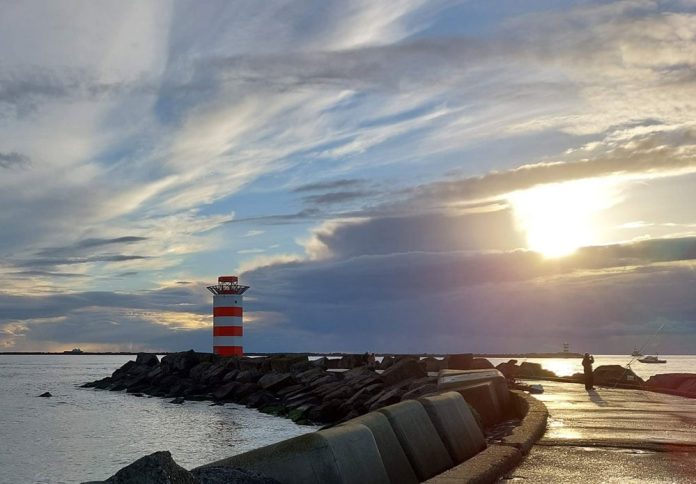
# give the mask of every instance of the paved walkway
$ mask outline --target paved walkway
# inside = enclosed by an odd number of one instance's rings
[[[584,483],[696,483],[696,400],[635,390],[623,390],[599,387],[594,391],[586,392],[583,385],[566,383],[534,381],[529,383],[542,383],[545,394],[534,396],[546,404],[549,411],[549,419],[545,435],[533,448],[522,464],[506,478],[513,482]]]

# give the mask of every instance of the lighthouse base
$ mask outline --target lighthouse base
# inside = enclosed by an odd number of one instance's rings
[[[239,356],[239,357],[243,356],[243,346],[213,346],[213,353],[217,355],[224,356]]]

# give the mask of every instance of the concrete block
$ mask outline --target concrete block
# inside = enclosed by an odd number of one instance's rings
[[[464,384],[474,384],[498,378],[504,378],[503,374],[498,369],[467,370],[461,370],[443,369],[438,374],[438,387],[441,391],[458,387]]]
[[[473,385],[457,388],[456,391],[461,394],[466,401],[479,413],[485,427],[493,425],[503,420],[503,412],[492,382],[488,381]]]
[[[386,416],[379,412],[371,412],[348,421],[342,425],[361,424],[369,428],[373,435],[387,473],[392,484],[417,484],[419,481],[399,441]]]
[[[517,416],[523,419],[521,424],[512,430],[512,434],[503,438],[501,444],[515,447],[519,449],[522,454],[527,454],[536,441],[540,439],[545,432],[547,423],[548,412],[544,403],[523,392],[513,391],[510,396],[514,406],[518,412]]]
[[[419,400],[423,405],[454,462],[458,464],[469,458],[486,448],[485,438],[468,405],[460,393],[454,392],[448,392],[439,395],[424,397]]]
[[[496,482],[503,475],[508,472],[521,462],[522,455],[517,448],[497,445],[492,445],[475,456],[427,481],[426,484],[485,484]]]
[[[273,478],[284,484],[322,484],[326,483],[355,484],[365,483],[376,484],[390,484],[389,478],[383,464],[374,438],[370,430],[364,425],[355,424],[340,426],[296,437],[209,464],[202,467],[221,466],[233,466],[257,472],[265,476]]]
[[[454,462],[450,456],[435,427],[422,404],[415,400],[408,400],[377,410],[387,417],[416,475],[420,481],[426,480],[453,466]]]
[[[498,369],[485,369],[483,370],[441,370],[438,374],[438,390],[441,392],[449,390],[455,390],[467,386],[475,385],[484,382],[493,382],[493,386],[496,392],[499,404],[503,412],[507,413],[510,406],[509,395],[509,391],[505,377]]]

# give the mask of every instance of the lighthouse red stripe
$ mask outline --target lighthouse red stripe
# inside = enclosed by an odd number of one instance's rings
[[[215,326],[213,329],[214,336],[243,336],[243,326]]]
[[[228,316],[232,316],[243,317],[243,311],[242,307],[214,307],[213,310],[214,316],[222,316],[220,317]]]
[[[223,356],[243,356],[243,348],[240,346],[214,346],[213,350],[215,354]]]

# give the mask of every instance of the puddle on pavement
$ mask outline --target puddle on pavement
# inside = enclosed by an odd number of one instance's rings
[[[640,449],[617,448],[596,446],[598,447],[589,447],[585,446],[576,448],[589,452],[601,452],[605,453],[608,452],[624,454],[643,455],[650,455],[655,454],[658,452],[648,450]]]

